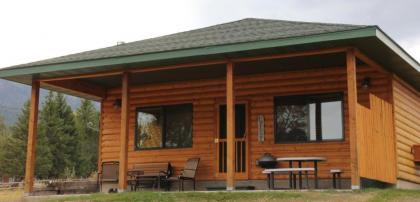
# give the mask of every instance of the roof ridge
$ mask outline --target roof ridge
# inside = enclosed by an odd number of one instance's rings
[[[124,44],[118,45],[114,45],[96,49],[92,50],[84,51],[76,53],[66,55],[62,56],[58,56],[63,57],[75,54],[83,53],[114,47],[128,45],[133,43],[162,38],[165,37],[183,34],[189,32],[202,30],[225,25],[232,24],[243,21],[250,20],[259,20],[263,21],[280,22],[287,22],[301,24],[308,24],[327,25],[331,25],[352,26],[358,26],[362,27],[373,26],[378,26],[376,25],[359,25],[351,24],[331,23],[312,22],[304,21],[280,20],[276,19],[260,18],[255,18],[249,17],[251,18],[245,18],[238,20],[213,25],[199,28],[195,29],[190,29],[188,30],[175,33],[158,36],[149,38],[126,42]],[[58,57],[54,57],[54,58],[58,58]]]
[[[287,20],[274,19],[266,18],[244,18],[243,20],[249,19],[258,20],[263,20],[277,22],[281,21],[284,22],[288,22],[300,24],[309,24],[326,25],[333,25],[350,26],[360,26],[364,27],[371,26],[378,26],[376,25],[366,25],[356,24],[338,23],[321,22],[309,21],[305,21]]]
[[[358,27],[377,26],[375,25],[358,25],[354,24],[334,23],[330,23],[314,22],[302,21],[282,20],[277,19],[259,18],[255,18],[249,17],[251,18],[244,18],[242,19],[229,22],[217,24],[205,27],[198,28],[196,29],[192,29],[184,31],[171,34],[164,35],[156,37],[129,42],[126,44],[133,43],[140,41],[144,41],[146,40],[159,38],[168,36],[182,34],[188,32],[201,30],[225,25],[237,23],[242,21],[253,20],[265,21],[276,22],[287,22],[299,24],[307,24],[326,25],[330,25],[335,26],[333,25],[344,26],[353,26]]]
[[[182,34],[185,33],[195,31],[206,29],[213,27],[215,27],[229,24],[233,24],[247,19],[249,18],[246,18],[242,19],[229,22],[221,23],[222,24],[217,24],[209,26],[199,28],[195,29],[192,29],[175,33],[163,35],[155,37],[144,39],[134,41],[126,43],[128,44],[143,41],[154,39],[156,39],[169,36]]]
[[[344,24],[309,22],[305,22],[285,20],[257,18],[244,18],[237,20],[184,31],[128,42],[121,45],[114,45],[60,56],[48,58],[28,63],[6,67],[1,69],[16,68],[23,66],[36,66],[39,64],[54,64],[78,61],[108,57],[114,57],[143,54],[155,52],[168,51],[164,49],[159,49],[162,45],[172,46],[173,50],[190,48],[192,47],[188,47],[189,42],[185,42],[180,43],[179,40],[193,36],[198,36],[202,38],[196,39],[195,47],[206,46],[220,45],[219,42],[224,40],[224,36],[234,38],[238,37],[238,30],[241,31],[242,27],[245,30],[255,29],[255,31],[240,36],[242,40],[233,41],[225,40],[225,44],[259,40],[265,40],[277,38],[291,37],[292,34],[288,34],[289,30],[279,29],[283,26],[282,23],[290,27],[290,32],[293,32],[294,26],[299,24],[302,28],[306,26],[309,32],[303,35],[311,34],[341,31],[368,27],[368,26]],[[209,42],[205,44],[208,36],[204,35],[206,31],[213,34],[218,34],[223,38],[215,39],[210,38],[209,40],[220,40],[213,43]],[[274,32],[266,29],[267,27],[274,28],[278,28],[278,32]],[[268,37],[269,32],[276,33],[278,33],[276,38],[274,33]],[[136,49],[143,49],[143,52],[135,52]],[[227,33],[223,33],[229,30],[233,30],[233,32]],[[172,45],[178,43],[178,46]]]
[[[88,53],[93,51],[97,51],[109,48],[113,48],[116,47],[129,45],[138,42],[143,42],[149,40],[159,39],[160,38],[169,36],[182,34],[188,32],[201,30],[206,29],[213,27],[229,24],[232,24],[238,22],[243,21],[251,18],[246,18],[242,19],[229,22],[218,24],[200,28],[183,31],[175,33],[158,36],[144,39],[128,42],[122,43],[124,44],[108,46],[91,50],[84,51],[73,53],[68,54],[60,56],[43,59],[39,60],[39,61],[55,59],[63,58],[74,55]],[[16,66],[14,65],[12,66],[0,68],[0,69],[4,69],[13,68]],[[33,63],[34,62],[29,62],[27,63],[19,64],[19,66]]]
[[[39,60],[38,61],[50,60],[55,59],[63,58],[79,54],[85,54],[90,52],[95,51],[103,50],[109,48],[114,48],[120,46],[124,46],[132,44],[138,42],[143,42],[145,41],[157,39],[170,36],[177,35],[193,31],[196,31],[206,29],[213,27],[230,24],[236,23],[242,21],[244,21],[248,19],[258,19],[256,18],[244,18],[242,19],[213,25],[199,28],[195,29],[192,29],[175,33],[168,34],[149,38],[126,42],[120,45],[116,45],[108,46],[91,50],[89,50],[78,52],[68,54],[55,57],[52,57]],[[26,62],[28,63],[24,63],[16,65],[5,67],[0,67],[0,69],[6,69],[13,68],[17,66],[25,65],[33,63],[34,62]]]

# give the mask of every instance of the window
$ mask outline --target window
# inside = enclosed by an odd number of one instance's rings
[[[163,117],[162,108],[147,108],[145,109],[141,109],[137,111],[137,115],[136,144],[136,149],[145,148],[143,149],[150,148],[158,148],[162,147],[163,130],[162,129]]]
[[[179,148],[192,147],[192,104],[184,104],[180,105],[145,108],[137,108],[135,147],[137,149],[146,149],[169,148]]]
[[[329,140],[343,140],[343,120],[342,97],[342,93],[332,93],[330,94],[307,95],[289,96],[283,96],[275,97],[275,142],[278,143],[303,142]]]
[[[242,138],[245,136],[246,128],[246,105],[244,104],[235,104],[235,138]],[[221,105],[219,109],[219,138],[222,139],[226,139],[227,119],[226,121],[227,115],[226,117],[227,110],[226,105]]]

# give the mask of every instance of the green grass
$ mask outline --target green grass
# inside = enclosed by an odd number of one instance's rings
[[[334,190],[314,191],[276,191],[240,192],[168,192],[133,192],[113,194],[106,194],[98,193],[89,195],[52,197],[38,198],[38,201],[56,201],[60,202],[75,201],[91,202],[102,201],[140,201],[185,202],[189,201],[208,202],[228,201],[247,202],[284,201],[302,202],[307,201],[348,201],[352,202],[367,201],[371,202],[394,201],[420,201],[420,190],[379,189],[365,189],[367,190],[355,191],[338,191]],[[1,196],[7,193],[14,196],[4,198],[0,198],[0,201],[21,201],[15,197],[17,192],[0,192],[0,196]]]
[[[69,197],[51,200],[52,201],[160,201],[165,202],[188,201],[215,201],[213,202],[222,201],[271,201],[277,199],[282,199],[290,201],[295,201],[293,200],[304,197],[300,194],[295,192],[253,192],[255,193],[247,192],[248,193],[240,192],[229,193],[227,192],[212,192],[208,193],[198,192],[185,192],[181,193],[173,192],[168,193],[164,192],[138,192],[134,193],[106,194],[94,194],[87,196]]]
[[[374,190],[376,191],[369,190],[365,190],[367,191],[376,192],[377,194],[370,201],[374,202],[387,201],[420,201],[420,190],[409,190],[389,189],[384,189],[382,190]]]

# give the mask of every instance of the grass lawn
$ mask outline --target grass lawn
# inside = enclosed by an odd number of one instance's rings
[[[352,202],[365,201],[420,201],[420,190],[408,190],[386,189],[382,190],[376,189],[367,189],[369,190],[357,191],[303,191],[301,192],[295,191],[245,192],[235,192],[231,193],[225,192],[184,192],[180,193],[176,192],[143,192],[112,194],[96,194],[77,196],[64,196],[56,197],[36,198],[36,201],[81,201],[85,202],[96,201],[155,201],[172,202],[197,201],[201,202],[208,201],[228,201],[249,202],[256,201],[260,202],[269,201],[348,201]],[[0,192],[0,201],[21,201],[16,196],[17,192],[16,191],[7,193],[13,195],[8,198],[1,196],[5,196],[5,192]]]

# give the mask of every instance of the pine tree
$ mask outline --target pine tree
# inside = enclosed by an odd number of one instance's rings
[[[98,121],[98,113],[93,106],[91,102],[87,100],[83,100],[76,114],[76,120],[71,108],[67,103],[64,95],[49,92],[44,101],[40,112],[39,123],[36,147],[36,155],[35,176],[38,178],[52,178],[69,177],[69,173],[75,174],[79,176],[88,176],[92,171],[96,170],[97,155]],[[26,158],[26,152],[30,104],[28,100],[22,109],[17,121],[10,131],[10,135],[7,135],[8,130],[4,129],[4,125],[0,116],[0,175],[5,175],[19,177],[23,178]]]
[[[50,134],[54,133],[54,127],[53,123],[54,123],[55,112],[54,93],[50,91],[46,97],[42,105],[43,106],[40,113],[38,124],[39,130],[37,139],[38,139],[37,143],[36,166],[35,165],[36,173],[37,178],[47,178],[54,176],[50,173],[55,170],[54,165],[54,146],[51,142],[49,138]],[[42,159],[39,158],[42,156]]]
[[[67,103],[64,96],[60,93],[56,94],[51,91],[46,98],[41,112],[40,121],[40,127],[39,140],[45,140],[48,146],[44,147],[45,151],[44,152],[50,154],[52,159],[49,159],[53,169],[48,170],[48,175],[46,176],[44,172],[40,173],[42,177],[48,177],[53,178],[63,177],[65,169],[74,169],[76,160],[75,141],[74,143],[75,129],[74,116],[70,107]]]
[[[5,125],[3,116],[0,113],[0,177],[3,176],[10,175],[4,170],[7,169],[5,163],[5,158],[6,146],[5,148],[8,138],[8,131],[6,125]]]
[[[10,132],[4,145],[4,151],[2,156],[0,165],[2,170],[5,174],[19,178],[23,178],[26,159],[27,138],[29,117],[30,102],[28,100],[24,105],[19,115],[16,123],[12,127]],[[38,176],[43,173],[47,173],[51,166],[48,160],[49,154],[44,150],[48,150],[47,145],[42,137],[38,137],[36,151],[37,155],[36,162],[36,176]],[[46,145],[46,146],[39,146],[41,145]],[[47,169],[48,171],[43,171]]]
[[[8,131],[7,126],[6,126],[4,117],[0,114],[0,136],[4,136],[6,135]]]
[[[77,153],[78,160],[76,172],[77,176],[87,177],[93,172],[97,170],[97,160],[98,144],[99,122],[99,114],[93,105],[91,101],[83,99],[80,106],[76,112],[76,127],[78,135],[77,148],[78,155]]]
[[[27,133],[29,113],[29,102],[26,102],[19,115],[16,123],[11,129],[11,134],[5,138],[6,140],[3,146],[3,150],[2,154],[0,158],[1,163],[0,164],[0,168],[3,174],[20,178],[24,177],[24,170],[26,158],[26,147]]]
[[[77,158],[77,154],[76,147],[77,143],[75,123],[74,116],[73,112],[71,108],[68,104],[63,94],[57,92],[55,99],[56,108],[56,112],[55,112],[58,117],[58,121],[56,127],[56,134],[54,137],[58,138],[58,141],[56,145],[56,153],[54,153],[56,161],[55,169],[59,170],[60,172],[56,177],[64,177],[64,173],[65,169],[74,170],[76,165]]]

